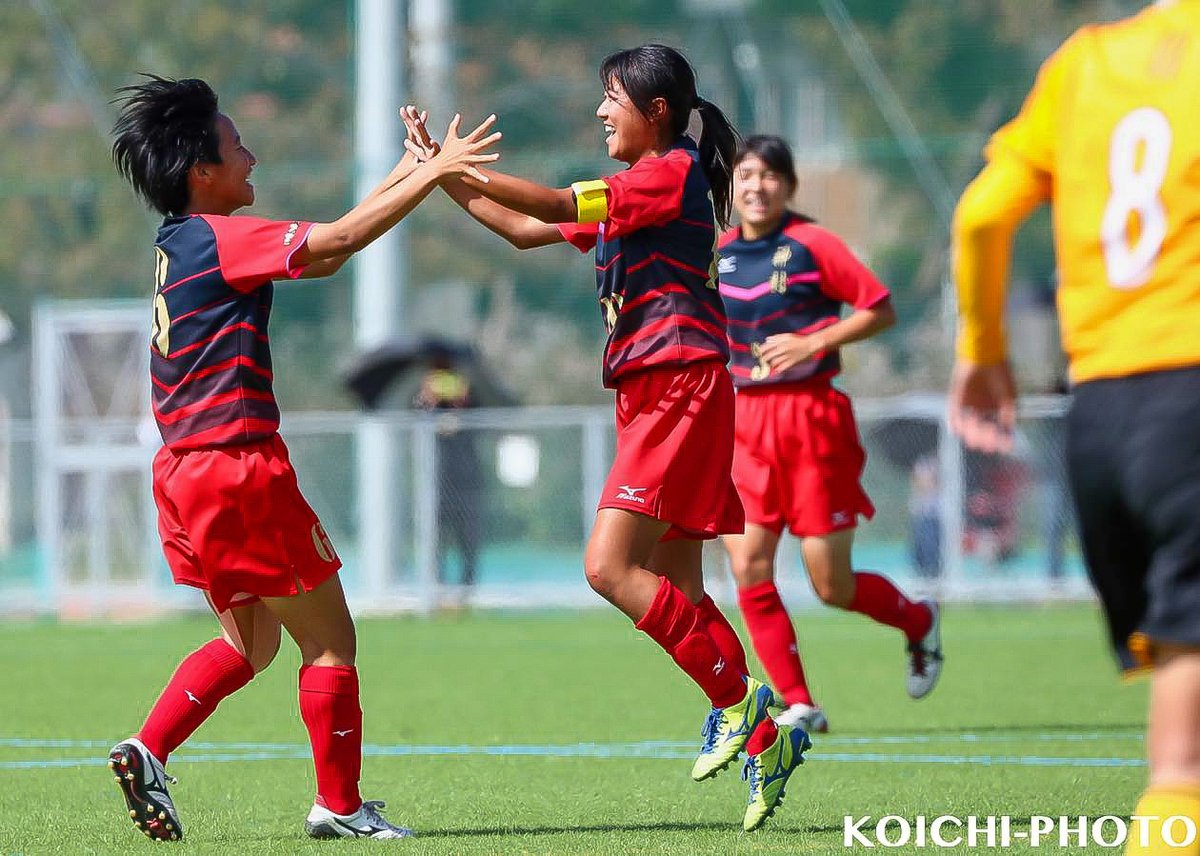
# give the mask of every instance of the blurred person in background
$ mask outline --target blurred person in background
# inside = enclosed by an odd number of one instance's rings
[[[1194,102],[1200,77],[1200,1],[1157,4],[1126,20],[1080,28],[1044,63],[1020,113],[991,138],[985,168],[965,191],[956,211],[954,268],[961,324],[950,390],[950,422],[969,447],[1002,452],[1012,448],[1016,395],[1003,316],[1013,234],[1040,204],[1051,202],[1060,281],[1056,300],[1074,393],[1067,426],[1067,467],[1088,570],[1102,601],[1118,662],[1124,670],[1152,669],[1147,736],[1149,781],[1132,815],[1150,818],[1126,846],[1129,854],[1200,853],[1200,843],[1170,848],[1163,839],[1163,820],[1178,815],[1200,821],[1200,338],[1200,130]]]
[[[868,338],[896,323],[889,292],[837,236],[787,207],[799,184],[790,150],[780,137],[761,135],[747,138],[735,157],[733,203],[741,224],[720,236],[719,287],[726,308],[736,396],[736,435],[733,476],[748,517],[745,533],[724,536],[738,590],[738,599],[756,653],[787,706],[775,721],[824,732],[829,724],[807,685],[793,624],[777,590],[775,557],[784,528],[800,539],[805,565],[816,594],[826,604],[862,614],[903,631],[907,644],[907,692],[920,699],[934,688],[942,667],[938,606],[932,601],[913,602],[883,575],[853,569],[851,549],[859,515],[871,518],[875,510],[860,484],[865,459],[849,398],[831,383],[840,370],[839,347]],[[847,304],[853,311],[844,319],[839,316]]]
[[[450,536],[457,547],[462,565],[458,603],[462,603],[468,589],[475,584],[478,558],[484,528],[483,471],[472,431],[462,429],[456,412],[477,406],[469,378],[448,359],[436,359],[424,377],[413,400],[414,407],[430,412],[436,419],[438,475],[438,576],[441,583],[448,583],[444,552]]]
[[[119,90],[121,105],[112,153],[118,170],[139,196],[164,217],[154,244],[153,330],[150,343],[153,410],[164,443],[153,463],[153,488],[164,552],[176,582],[203,590],[222,634],[183,659],[137,734],[113,747],[108,760],[135,826],[153,840],[177,840],[183,831],[168,789],[167,759],[219,706],[274,659],[284,627],[300,648],[299,707],[311,741],[318,791],[304,826],[310,837],[398,839],[412,834],[382,818],[380,801],[363,801],[359,793],[362,735],[355,630],[337,573],[341,563],[318,518],[300,492],[279,428],[268,333],[274,278],[325,277],[401,220],[446,177],[499,157],[484,152],[500,135],[486,136],[492,119],[460,139],[454,119],[438,156],[421,165],[407,153],[381,185],[343,216],[330,224],[232,215],[256,200],[250,176],[257,162],[208,84],[198,79],[171,80],[148,75],[143,82]]]
[[[704,742],[691,772],[696,782],[714,777],[745,750],[749,797],[743,820],[744,830],[758,829],[774,811],[810,743],[803,728],[775,725],[766,709],[775,700],[771,689],[750,676],[739,636],[703,588],[702,541],[743,529],[742,507],[730,475],[733,451],[734,407],[723,307],[715,285],[715,224],[728,222],[736,132],[717,106],[697,95],[694,69],[673,47],[651,44],[610,54],[599,68],[604,97],[595,115],[603,125],[608,155],[630,167],[614,175],[557,189],[489,171],[487,183],[469,179],[448,181],[442,187],[472,217],[522,250],[565,242],[584,252],[595,251],[597,292],[607,332],[603,379],[616,393],[617,451],[585,553],[585,573],[590,585],[661,646],[706,695],[713,706],[703,729]]]

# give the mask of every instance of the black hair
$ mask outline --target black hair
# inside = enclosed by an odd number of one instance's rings
[[[792,154],[787,144],[781,137],[772,135],[753,135],[744,139],[736,154],[733,163],[735,167],[748,156],[756,156],[772,171],[783,176],[789,183],[793,193],[799,185]]]
[[[749,156],[756,156],[772,171],[784,177],[790,185],[790,195],[795,193],[799,183],[792,153],[786,141],[776,135],[752,135],[744,139],[737,152],[733,161],[735,167]],[[792,213],[806,222],[816,222],[813,218],[805,214]]]
[[[698,145],[701,165],[712,189],[715,216],[722,227],[727,227],[730,219],[732,195],[731,189],[733,161],[740,138],[737,131],[718,107],[697,95],[695,73],[687,59],[676,49],[660,44],[648,44],[616,52],[605,58],[600,67],[600,77],[606,91],[615,80],[627,94],[632,104],[646,117],[654,98],[662,98],[666,101],[671,132],[676,138],[686,131],[691,111],[699,110],[703,128]]]
[[[174,80],[146,74],[147,81],[117,89],[120,115],[114,126],[113,160],[119,172],[154,209],[165,216],[181,214],[190,202],[186,175],[195,163],[220,164],[218,132],[216,126],[219,99],[208,83],[199,79]]]

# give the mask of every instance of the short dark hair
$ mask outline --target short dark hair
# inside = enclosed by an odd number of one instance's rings
[[[114,139],[112,154],[117,169],[143,199],[164,216],[181,214],[190,202],[186,174],[198,162],[220,164],[219,139],[216,124],[219,99],[209,84],[199,79],[173,80],[146,73],[144,82],[117,89],[117,102],[122,106],[113,130]]]
[[[781,137],[773,135],[752,135],[744,139],[734,159],[735,166],[750,156],[758,157],[770,170],[784,176],[790,184],[793,192],[798,188],[798,179],[792,154],[788,145]]]
[[[697,142],[701,166],[711,186],[715,217],[722,227],[728,226],[731,210],[732,158],[737,148],[739,137],[737,131],[717,106],[698,96],[694,69],[679,50],[660,44],[648,44],[616,52],[603,59],[600,69],[600,77],[606,92],[614,80],[620,83],[633,105],[645,116],[652,101],[660,96],[666,100],[671,131],[676,138],[686,132],[692,109],[699,110],[702,127],[700,138]]]

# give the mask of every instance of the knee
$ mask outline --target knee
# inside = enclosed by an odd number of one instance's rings
[[[611,599],[621,580],[630,572],[626,564],[599,550],[589,548],[584,558],[584,575],[591,589],[607,600]]]
[[[774,566],[772,557],[759,555],[744,555],[731,558],[731,568],[737,587],[743,589],[774,579]]]
[[[302,658],[305,664],[320,666],[354,666],[356,657],[356,637],[352,624],[349,630],[326,642],[308,641],[300,645]]]

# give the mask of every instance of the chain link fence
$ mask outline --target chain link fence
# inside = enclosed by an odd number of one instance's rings
[[[345,563],[343,580],[358,611],[426,611],[464,606],[515,607],[599,604],[582,577],[582,553],[613,450],[612,414],[603,407],[549,407],[396,414],[381,418],[396,452],[392,550],[383,578],[370,578],[363,570],[362,504],[353,463],[361,415],[342,413],[285,415],[283,430],[305,494],[318,513]],[[1063,398],[1026,400],[1014,455],[963,455],[941,430],[942,400],[919,396],[859,402],[860,432],[869,457],[864,483],[878,510],[875,519],[860,526],[855,549],[855,566],[889,574],[911,588],[948,598],[985,601],[1088,596],[1063,479]],[[44,457],[33,422],[9,419],[0,430],[0,602],[8,613],[119,614],[136,602],[143,609],[204,606],[192,591],[174,588],[160,556],[145,549],[154,542],[154,513],[148,501],[151,443],[143,448],[145,469],[110,472],[100,467],[60,475],[63,498],[52,519],[41,506],[54,470],[34,465]],[[782,589],[795,601],[812,601],[795,539],[787,538],[781,550],[779,575]],[[716,594],[731,597],[732,589],[721,549],[713,544],[706,554],[706,571]],[[96,435],[99,426],[80,425],[79,430]]]

